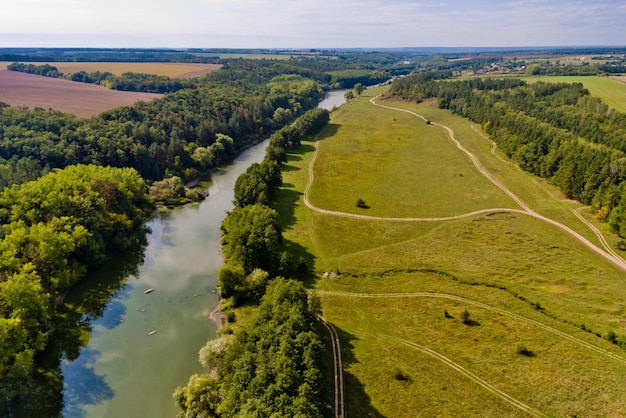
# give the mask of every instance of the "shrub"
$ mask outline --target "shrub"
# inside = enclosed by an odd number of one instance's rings
[[[466,310],[465,309],[461,315],[461,320],[463,324],[471,324],[470,313]]]
[[[394,378],[399,381],[410,381],[410,377],[402,372],[401,370],[397,370],[394,374]]]

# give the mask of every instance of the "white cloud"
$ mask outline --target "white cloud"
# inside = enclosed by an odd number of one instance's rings
[[[10,46],[11,39],[26,39],[26,34],[57,34],[57,40],[63,35],[77,34],[93,44],[96,35],[114,42],[136,42],[135,45],[114,45],[121,46],[157,46],[231,47],[328,47],[429,46],[575,45],[610,44],[626,39],[626,7],[622,1],[600,0],[592,2],[575,0],[517,0],[505,2],[494,0],[439,1],[383,0],[316,0],[177,0],[108,0],[14,0],[4,5],[0,21],[0,41],[3,46]]]

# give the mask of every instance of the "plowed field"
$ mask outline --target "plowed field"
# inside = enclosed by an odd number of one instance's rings
[[[0,101],[15,107],[19,106],[51,108],[80,116],[89,117],[119,106],[131,105],[139,101],[150,101],[163,96],[159,94],[116,91],[92,84],[81,83],[23,73],[0,70]]]

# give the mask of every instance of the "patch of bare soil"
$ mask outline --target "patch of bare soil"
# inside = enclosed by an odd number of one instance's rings
[[[202,68],[198,70],[185,73],[178,76],[175,78],[191,78],[200,76],[209,73],[218,69],[222,67],[222,65],[220,64],[202,64]]]

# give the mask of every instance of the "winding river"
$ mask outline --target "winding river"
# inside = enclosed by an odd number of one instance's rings
[[[134,417],[174,417],[178,412],[171,395],[177,386],[185,385],[191,375],[203,371],[198,361],[198,350],[210,339],[216,337],[216,325],[206,318],[218,303],[218,296],[212,292],[217,282],[217,272],[222,263],[218,250],[220,227],[226,211],[232,209],[233,190],[236,179],[250,165],[263,159],[267,140],[243,152],[232,165],[213,174],[208,198],[199,204],[178,209],[149,221],[142,262],[120,287],[113,297],[91,322],[91,334],[82,332],[89,343],[81,349],[75,361],[62,361],[61,370],[64,377],[63,393],[64,401],[63,416],[67,418]],[[82,298],[100,284],[116,267],[113,262],[86,281],[84,292],[76,288],[68,298],[69,303],[80,304]],[[319,106],[329,110],[344,103],[345,90],[330,92]]]

